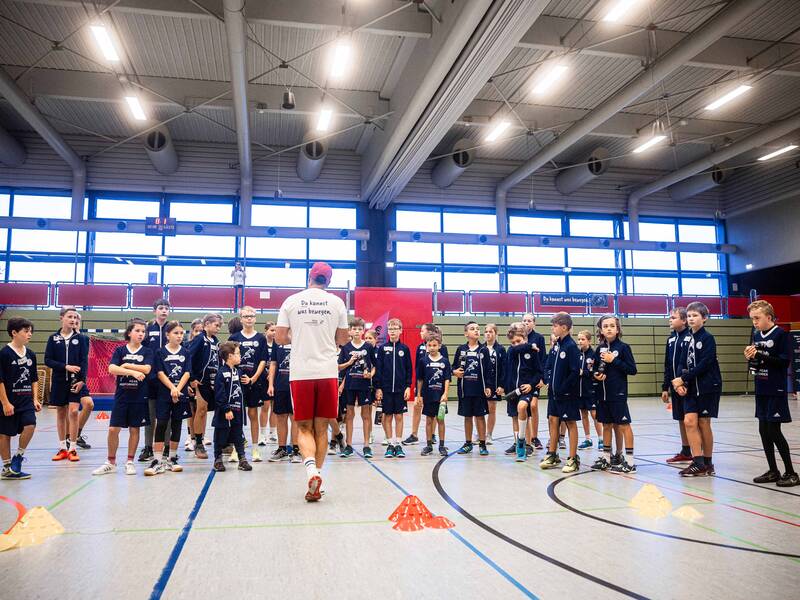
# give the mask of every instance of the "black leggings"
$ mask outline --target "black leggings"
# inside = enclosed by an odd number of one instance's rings
[[[759,432],[762,442],[763,447],[770,470],[775,472],[779,472],[775,457],[774,449],[777,448],[785,467],[785,472],[790,474],[794,473],[788,442],[782,432],[780,422],[770,422],[763,420],[759,420]]]
[[[170,420],[157,420],[155,430],[155,442],[162,443],[165,441],[165,436],[167,425],[170,424],[171,434],[170,441],[176,443],[180,441],[181,429],[181,417],[174,417]]]

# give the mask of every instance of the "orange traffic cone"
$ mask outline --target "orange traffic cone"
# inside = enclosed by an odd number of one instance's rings
[[[106,420],[110,419],[110,417],[106,412],[102,411],[99,411],[96,416],[96,420]]]
[[[400,531],[418,531],[424,528],[429,528],[444,529],[454,527],[453,523],[444,517],[440,516],[434,516],[420,500],[417,496],[408,495],[389,517],[390,521],[395,522],[393,529]]]

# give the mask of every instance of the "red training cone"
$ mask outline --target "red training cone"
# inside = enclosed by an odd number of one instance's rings
[[[106,412],[102,411],[99,411],[96,416],[96,420],[106,420],[110,419],[110,417]]]

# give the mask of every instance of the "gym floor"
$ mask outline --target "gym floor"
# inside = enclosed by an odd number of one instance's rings
[[[36,546],[0,553],[0,576],[4,598],[213,598],[227,596],[302,598],[554,598],[791,598],[800,590],[800,489],[752,484],[752,478],[766,470],[751,397],[723,397],[722,418],[714,420],[716,478],[683,479],[663,461],[680,447],[677,426],[657,399],[632,399],[638,472],[629,476],[589,471],[597,449],[582,452],[582,469],[572,476],[538,469],[541,451],[524,464],[502,454],[511,439],[510,420],[499,416],[491,456],[420,457],[421,446],[406,447],[407,459],[382,459],[381,432],[376,432],[375,459],[329,457],[323,472],[326,495],[319,504],[304,503],[305,475],[302,464],[256,462],[253,472],[210,473],[210,463],[179,452],[185,471],[144,478],[142,462],[135,477],[122,473],[93,478],[90,472],[105,460],[107,421],[91,420],[86,432],[93,449],[82,452],[80,463],[51,463],[56,444],[54,411],[44,410],[24,466],[31,480],[0,482],[0,528],[5,530],[18,518],[12,500],[28,507],[45,506],[67,531]],[[431,512],[451,520],[456,527],[405,532],[394,531],[388,517],[408,494],[417,496]],[[669,514],[660,518],[645,517],[628,503],[647,483],[657,486],[675,510],[688,505],[701,516],[690,522]],[[462,441],[463,421],[452,412],[448,417],[448,448],[454,452]],[[800,462],[800,424],[783,426],[798,466]],[[360,451],[361,433],[356,431],[353,445]],[[798,402],[790,402],[794,415],[800,416]]]

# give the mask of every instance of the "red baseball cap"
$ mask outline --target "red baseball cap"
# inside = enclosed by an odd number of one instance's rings
[[[323,262],[315,262],[311,268],[310,272],[310,276],[311,280],[317,282],[319,277],[324,277],[325,281],[324,282],[325,284],[329,284],[331,280],[332,276],[332,268],[327,263]]]

